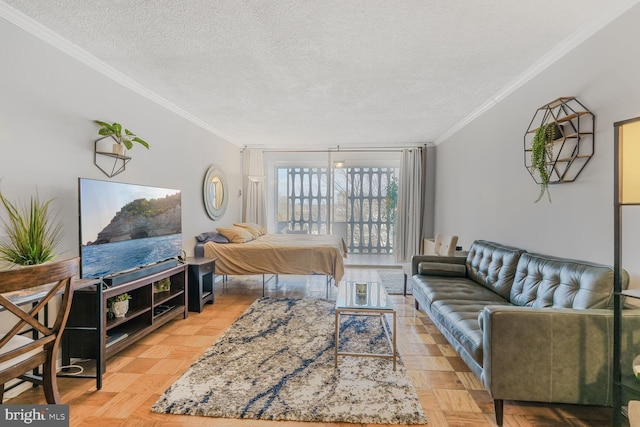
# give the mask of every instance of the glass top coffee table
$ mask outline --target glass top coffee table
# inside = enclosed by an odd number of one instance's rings
[[[396,358],[397,354],[396,341],[396,312],[390,299],[384,287],[381,283],[371,282],[340,282],[336,299],[335,318],[335,346],[334,355],[335,367],[337,368],[339,356],[373,357],[384,358],[390,358],[393,362],[393,370],[396,371]],[[367,316],[379,316],[392,353],[351,353],[339,351],[340,327],[340,318],[344,315]],[[390,331],[387,323],[383,317],[388,314],[392,315],[392,331]]]

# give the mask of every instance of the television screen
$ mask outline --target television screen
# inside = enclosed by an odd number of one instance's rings
[[[107,277],[180,256],[182,252],[181,219],[181,191],[179,190],[90,179],[79,178],[79,199],[81,278]]]

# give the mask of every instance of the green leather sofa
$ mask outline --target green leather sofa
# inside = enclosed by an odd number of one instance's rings
[[[510,400],[598,405],[612,405],[613,289],[613,268],[582,261],[531,253],[520,249],[478,239],[471,245],[467,258],[417,255],[412,258],[412,284],[416,308],[425,312],[493,397],[497,425],[503,425],[503,400]],[[629,278],[626,271],[623,275],[623,288],[627,287]]]

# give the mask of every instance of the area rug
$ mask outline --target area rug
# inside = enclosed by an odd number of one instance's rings
[[[426,417],[400,358],[395,373],[390,359],[370,358],[340,357],[337,370],[334,366],[334,302],[318,299],[262,298],[253,303],[245,313],[163,395],[152,407],[153,412],[217,417],[320,422],[338,422],[392,424],[426,424]],[[388,344],[378,317],[348,316],[341,323],[341,351],[388,352]]]
[[[398,294],[402,295],[404,291],[404,274],[402,268],[397,268],[393,269],[378,269],[377,272],[381,280],[381,282],[387,291],[388,294]],[[407,294],[411,294],[411,282],[410,279],[407,283]]]

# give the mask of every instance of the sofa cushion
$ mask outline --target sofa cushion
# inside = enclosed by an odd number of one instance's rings
[[[418,264],[418,274],[428,276],[444,276],[465,277],[466,273],[466,269],[465,265],[461,264],[456,264],[436,262],[422,262]]]
[[[547,307],[583,309],[594,308],[607,308],[612,307],[613,299],[613,269],[608,266],[582,261],[530,253],[521,255],[510,296],[510,301],[515,305],[543,308]],[[628,275],[624,271],[623,278],[623,289],[627,287],[628,281]]]
[[[449,300],[442,299],[433,303],[431,307],[431,312],[434,319],[440,324],[440,328],[444,328],[456,342],[451,344],[455,347],[461,347],[471,356],[476,363],[482,365],[483,361],[483,333],[482,328],[478,321],[479,315],[486,305],[512,305],[494,293],[496,298],[487,300],[457,300],[453,299]],[[459,352],[459,348],[455,349]],[[474,286],[478,287],[477,283]]]
[[[489,289],[465,277],[453,277],[431,276],[417,274],[412,277],[413,281],[414,296],[419,299],[425,310],[453,347],[459,354],[468,353],[469,357],[474,360],[477,365],[482,366],[482,330],[478,322],[478,315],[486,305],[511,305],[506,299]]]
[[[485,301],[506,301],[504,298],[487,288],[480,286],[476,283],[466,278],[434,276],[426,276],[417,274],[413,276],[413,287],[419,291],[424,297],[422,303],[427,303],[427,306],[431,306],[434,302],[442,300]]]
[[[509,299],[517,265],[521,255],[524,250],[491,242],[480,240],[475,240],[470,248],[466,260],[467,276],[472,280],[497,293],[506,299]]]

